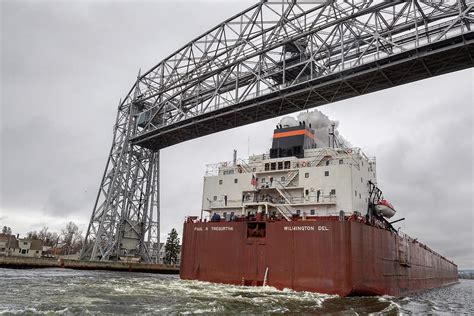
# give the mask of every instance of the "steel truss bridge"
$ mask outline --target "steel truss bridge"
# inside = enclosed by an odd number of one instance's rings
[[[463,69],[473,66],[474,11],[472,2],[462,0],[354,1],[269,0],[261,1],[218,25],[181,48],[138,77],[130,90],[119,104],[111,149],[90,221],[82,254],[83,259],[98,260],[109,260],[124,256],[138,256],[147,261],[157,261],[159,238],[159,150],[177,143],[224,130],[415,81]]]

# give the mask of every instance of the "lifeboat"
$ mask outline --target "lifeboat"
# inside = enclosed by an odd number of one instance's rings
[[[375,207],[376,213],[383,216],[387,218],[390,218],[394,216],[396,212],[392,204],[386,200],[385,199],[381,200],[375,205]]]

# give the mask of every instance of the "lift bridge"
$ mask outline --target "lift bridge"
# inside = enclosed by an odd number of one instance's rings
[[[473,66],[473,2],[464,0],[354,1],[264,0],[235,15],[191,41],[144,73],[139,75],[130,90],[119,104],[110,152],[93,210],[81,256],[88,260],[116,260],[124,255],[138,257],[147,262],[155,262],[158,256],[160,207],[159,194],[160,149],[188,140],[228,129],[415,81],[471,67]]]

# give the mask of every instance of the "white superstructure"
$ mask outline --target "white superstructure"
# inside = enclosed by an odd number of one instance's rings
[[[297,214],[302,217],[317,216],[340,215],[342,210],[346,216],[356,212],[363,214],[367,213],[369,194],[369,181],[376,184],[376,166],[375,159],[370,159],[358,148],[307,148],[299,157],[293,156],[271,158],[269,154],[255,155],[246,160],[236,160],[232,162],[224,162],[209,166],[204,181],[202,210],[212,215],[216,213],[222,217],[230,219],[234,215],[246,215],[250,213],[264,212],[269,215],[282,216],[288,219]]]

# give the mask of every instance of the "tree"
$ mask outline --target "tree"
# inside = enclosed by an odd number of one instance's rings
[[[82,233],[74,222],[69,222],[63,230],[61,231],[62,243],[64,243],[64,249],[66,253],[67,254],[74,253],[79,250],[82,246]]]
[[[56,246],[57,243],[59,238],[58,233],[54,232],[50,232],[48,227],[44,226],[38,234],[38,239],[42,240],[45,247],[46,246],[50,246],[48,247]]]
[[[12,231],[10,227],[4,226],[3,226],[2,230],[2,234],[7,235],[11,235]]]
[[[38,238],[38,234],[37,231],[31,231],[26,234],[27,235],[27,239],[34,240],[40,239]]]
[[[176,264],[178,260],[178,256],[180,251],[180,241],[177,233],[175,229],[173,228],[169,234],[165,245],[165,252],[164,263],[167,264]]]

